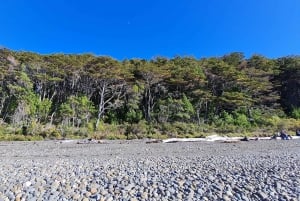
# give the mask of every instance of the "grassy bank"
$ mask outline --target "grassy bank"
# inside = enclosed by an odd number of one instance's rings
[[[95,131],[92,126],[90,127],[66,127],[51,125],[43,125],[37,124],[20,127],[13,127],[9,125],[2,124],[0,127],[0,141],[32,141],[50,139],[81,139],[86,138],[115,140],[118,139],[129,139],[156,138],[154,139],[178,138],[205,137],[212,134],[217,134],[223,136],[237,136],[260,137],[272,136],[275,133],[282,129],[286,129],[290,135],[294,135],[295,131],[300,125],[300,120],[292,119],[279,119],[270,119],[268,124],[260,127],[256,126],[243,126],[225,123],[208,125],[209,124],[202,124],[200,125],[180,122],[159,124],[149,124],[145,121],[141,121],[136,124],[107,124],[102,122],[99,127]]]

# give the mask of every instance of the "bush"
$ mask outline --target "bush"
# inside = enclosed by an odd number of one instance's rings
[[[280,123],[278,125],[278,129],[285,129],[290,131],[293,132],[297,129],[299,129],[300,121],[300,120],[292,119],[281,119]]]
[[[178,129],[177,131],[176,127],[172,126],[174,125],[170,123],[163,123],[163,125],[162,123],[158,129],[161,131],[162,134],[172,138],[175,137],[177,137],[178,133]]]
[[[38,141],[43,140],[43,138],[38,136],[30,136],[18,135],[11,134],[7,135],[0,135],[0,140],[3,141]]]
[[[275,127],[279,127],[279,123],[283,124],[282,123],[281,118],[276,115],[274,115],[270,117],[266,117],[264,121],[266,121],[263,123],[267,126]]]
[[[157,126],[157,130],[159,130],[161,134],[165,135],[172,138],[173,137],[202,137],[204,136],[203,133],[206,129],[205,125],[200,126],[196,124],[180,122],[176,122],[172,123],[164,123],[160,125]]]
[[[235,116],[234,120],[234,124],[242,128],[250,128],[251,126],[250,122],[248,120],[247,116],[244,114],[236,113],[238,114],[233,115]]]
[[[149,127],[149,125],[147,125],[146,121],[141,121],[137,124],[133,124],[127,125],[125,134],[127,137],[127,139],[141,139],[147,137],[148,134],[151,133]]]
[[[238,126],[230,124],[224,124],[221,126],[219,126],[214,129],[215,132],[222,134],[234,133],[238,131],[236,130],[240,130],[240,128]]]
[[[92,133],[88,133],[90,134],[88,135],[94,139],[123,139],[127,137],[125,135],[126,131],[126,125],[108,124],[106,124],[102,122],[99,125],[98,130]]]
[[[44,139],[48,138],[53,139],[60,139],[62,137],[62,133],[65,131],[62,131],[61,127],[57,127],[53,125],[47,125],[41,126],[40,124],[39,128],[40,126],[39,132],[36,131],[32,136],[39,136],[44,138]]]
[[[291,113],[291,117],[296,119],[300,119],[300,108],[293,108]]]
[[[124,140],[128,138],[124,135],[112,134],[108,134],[106,137],[106,139],[111,140]]]

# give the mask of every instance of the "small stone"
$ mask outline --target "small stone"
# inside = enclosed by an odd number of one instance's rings
[[[17,194],[16,199],[15,197],[15,201],[21,201],[22,194]]]
[[[130,190],[128,193],[129,195],[134,196],[136,192],[134,191],[136,190]]]
[[[141,196],[142,199],[148,199],[148,193],[147,192],[143,192]]]
[[[275,185],[278,191],[279,190],[281,189],[281,184],[278,182],[276,182]]]
[[[261,191],[258,191],[256,194],[263,200],[268,198],[268,195],[265,193]]]
[[[203,189],[199,188],[197,191],[198,194],[203,195],[204,193]]]
[[[90,193],[92,194],[96,194],[97,192],[97,188],[93,187],[90,189]]]
[[[233,195],[231,191],[229,190],[227,190],[226,193],[227,196],[232,197],[233,197]]]
[[[174,195],[176,191],[174,188],[171,187],[167,189],[168,193],[169,191],[171,195]]]
[[[162,192],[166,189],[162,186],[159,186],[158,189]]]
[[[236,192],[243,192],[243,190],[236,186],[232,189]]]
[[[194,196],[194,191],[191,191],[188,195],[189,198],[193,198]]]
[[[185,182],[184,180],[179,180],[178,183],[178,184],[181,188]]]
[[[223,195],[223,200],[226,201],[231,201],[231,200],[227,195]]]
[[[148,188],[148,186],[147,182],[143,182],[142,185],[142,186],[146,188],[147,186]]]
[[[73,200],[79,200],[80,199],[80,195],[79,194],[75,194],[74,196],[73,194]]]
[[[270,196],[275,197],[276,196],[276,192],[272,191],[270,192]]]
[[[51,187],[57,189],[59,185],[59,183],[60,182],[56,181],[52,183]]]
[[[85,195],[85,197],[89,197],[93,194],[91,192],[87,192],[83,195]]]
[[[176,195],[178,199],[182,199],[182,195],[183,197],[182,193],[177,193],[177,195]]]
[[[212,187],[219,191],[221,191],[223,187],[220,186],[216,184],[213,184]]]
[[[211,175],[209,175],[208,178],[210,181],[214,181],[216,179]]]
[[[254,190],[254,187],[253,187],[249,185],[248,185],[244,187],[246,188],[245,189],[251,192],[255,191]]]
[[[33,184],[29,181],[25,182],[23,186],[26,187],[32,186],[30,185]]]
[[[108,197],[104,200],[109,201],[113,201],[114,200],[113,197],[109,196],[111,197]]]
[[[7,195],[8,199],[11,200],[15,200],[15,196],[14,195],[10,190]]]
[[[249,201],[248,197],[244,195],[242,195],[241,198],[245,201]]]
[[[291,200],[290,196],[286,193],[284,193],[286,192],[282,193],[282,196],[287,200]]]
[[[125,187],[126,192],[127,191],[129,191],[135,186],[133,184],[129,184],[129,185]]]
[[[100,192],[100,194],[104,196],[108,194],[108,191],[104,189],[103,188]]]

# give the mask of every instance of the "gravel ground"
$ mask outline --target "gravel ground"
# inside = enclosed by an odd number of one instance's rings
[[[300,140],[283,141],[278,140],[230,143],[210,142],[177,143],[167,144],[160,143],[156,144],[147,144],[143,141],[109,141],[105,144],[76,144],[75,142],[59,143],[53,141],[39,142],[0,142],[0,200],[24,200],[28,201],[39,200],[122,200],[244,200],[300,200]]]

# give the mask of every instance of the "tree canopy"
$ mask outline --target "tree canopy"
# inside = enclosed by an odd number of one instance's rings
[[[35,125],[45,128],[50,126],[54,127],[55,133],[68,128],[86,129],[87,134],[102,130],[104,125],[118,125],[124,127],[124,136],[133,133],[133,125],[146,124],[146,133],[169,133],[169,125],[177,125],[175,133],[180,133],[178,126],[186,124],[193,125],[193,128],[213,128],[217,129],[221,125],[238,129],[260,128],[268,126],[273,123],[262,119],[287,118],[300,118],[300,56],[290,56],[274,59],[269,59],[261,55],[254,55],[249,58],[245,58],[243,53],[237,52],[219,57],[197,59],[192,57],[177,57],[171,58],[157,57],[151,60],[135,59],[120,61],[107,57],[88,54],[75,55],[71,54],[63,54],[41,55],[30,52],[22,52],[0,49],[0,122],[3,127],[11,126],[15,128],[27,127],[32,129],[32,133],[36,132]]]

